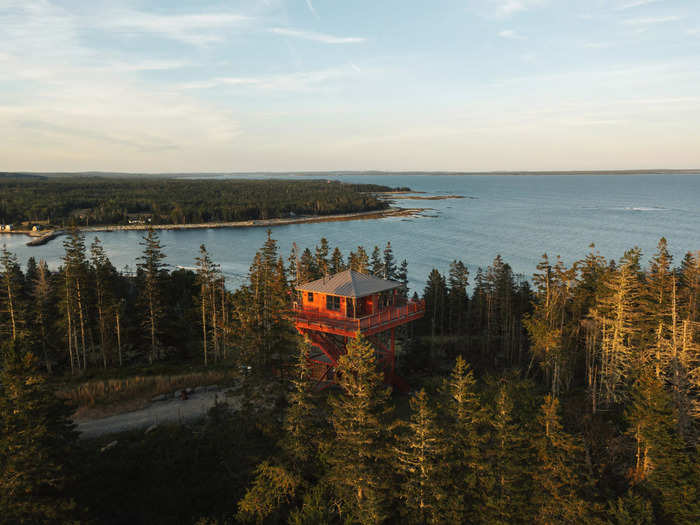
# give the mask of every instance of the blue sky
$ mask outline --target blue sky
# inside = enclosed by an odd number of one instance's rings
[[[538,170],[700,167],[700,2],[689,0],[553,0],[369,1],[361,0],[157,1],[0,0],[0,170],[66,171],[73,170],[145,171],[440,170]]]

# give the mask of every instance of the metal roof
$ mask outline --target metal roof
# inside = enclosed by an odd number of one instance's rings
[[[395,281],[387,280],[364,274],[351,270],[345,270],[334,275],[297,286],[297,290],[310,292],[314,292],[347,297],[361,297],[400,287],[401,283]]]

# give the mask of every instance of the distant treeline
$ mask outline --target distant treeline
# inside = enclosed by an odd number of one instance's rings
[[[58,226],[127,224],[131,221],[159,224],[183,224],[264,219],[302,215],[325,215],[386,209],[389,205],[375,196],[373,192],[391,191],[390,187],[371,184],[350,184],[325,180],[197,180],[154,178],[129,180],[124,178],[80,177],[36,178],[32,177],[0,177],[0,222],[13,224],[28,221],[45,221]]]

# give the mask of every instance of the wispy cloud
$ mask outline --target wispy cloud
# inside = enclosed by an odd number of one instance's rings
[[[612,46],[609,42],[586,42],[582,44],[582,47],[590,49],[606,49]]]
[[[665,23],[676,22],[682,20],[682,17],[677,15],[666,15],[667,16],[633,18],[625,20],[622,23],[626,25],[635,26],[643,26],[659,24]]]
[[[306,4],[309,10],[313,15],[315,18],[320,19],[320,17],[318,13],[313,5],[312,0],[306,0]]]
[[[635,1],[628,2],[617,7],[613,10],[620,11],[630,9],[660,2],[664,0],[633,0]]]
[[[254,87],[262,89],[280,91],[304,91],[312,89],[324,84],[350,76],[361,71],[359,67],[351,63],[349,66],[329,69],[264,76],[236,77],[219,77],[182,84],[181,88],[187,90],[208,89],[227,86],[232,87]]]
[[[366,41],[366,39],[361,37],[342,37],[326,34],[293,29],[276,27],[270,29],[270,32],[289,37],[318,42],[329,44],[351,44],[362,43]]]
[[[116,12],[114,16],[106,18],[104,25],[112,29],[129,34],[154,34],[167,38],[197,45],[204,45],[214,42],[222,41],[225,35],[222,30],[245,23],[251,19],[247,16],[239,14],[227,12],[197,13],[192,14],[162,15],[138,11]]]
[[[497,4],[495,7],[496,14],[500,16],[508,16],[546,4],[546,0],[497,0]]]
[[[523,39],[523,38],[517,31],[513,30],[503,30],[498,33],[499,38],[500,37],[506,39],[516,40]]]

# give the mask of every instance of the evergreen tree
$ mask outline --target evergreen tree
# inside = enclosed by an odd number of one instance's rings
[[[263,367],[268,364],[273,357],[273,353],[281,358],[286,349],[290,333],[290,328],[286,316],[288,304],[287,297],[288,287],[286,279],[283,261],[278,255],[277,241],[270,236],[272,231],[268,230],[266,240],[261,249],[256,254],[250,268],[247,305],[249,316],[253,323],[250,327],[257,363]],[[257,370],[262,373],[263,368]]]
[[[384,266],[382,258],[381,252],[378,246],[375,246],[371,255],[370,270],[371,275],[376,277],[383,278],[384,270]]]
[[[392,248],[390,242],[388,241],[383,253],[383,265],[381,278],[392,280],[397,280],[398,278],[396,263]]]
[[[199,298],[200,306],[200,319],[202,331],[202,342],[204,365],[208,365],[209,347],[213,349],[215,358],[219,358],[219,336],[217,332],[218,315],[217,314],[218,304],[217,297],[219,288],[220,274],[218,265],[214,264],[207,251],[205,245],[200,245],[200,254],[196,259],[197,279],[200,290]]]
[[[573,360],[567,344],[567,338],[569,326],[568,317],[568,307],[571,299],[570,284],[573,280],[573,272],[565,269],[559,258],[554,266],[550,265],[548,257],[544,253],[542,262],[537,266],[539,273],[534,273],[533,280],[536,290],[533,312],[525,318],[524,324],[530,336],[532,356],[539,361],[545,373],[547,382],[551,385],[550,392],[556,397],[559,393],[565,380],[569,379],[570,367]]]
[[[70,363],[72,372],[74,368],[74,362],[85,370],[87,366],[87,353],[86,336],[87,332],[86,295],[86,280],[88,269],[84,234],[76,229],[72,229],[68,237],[63,243],[65,254],[63,258],[63,270],[65,283],[64,310]]]
[[[39,372],[37,359],[18,342],[3,345],[4,362],[0,374],[0,515],[3,523],[31,524],[35,523],[60,524],[77,522],[75,505],[67,492],[72,477],[68,462],[74,448],[77,436],[70,421],[68,408],[54,394],[43,375]]]
[[[525,467],[528,463],[529,455],[523,431],[516,422],[513,415],[514,405],[504,385],[500,385],[488,422],[490,427],[489,438],[484,451],[484,457],[490,470],[483,480],[482,490],[484,494],[484,500],[477,512],[484,523],[507,524],[525,521],[530,513],[527,497],[530,491],[528,484],[529,473]]]
[[[285,412],[283,426],[285,433],[281,443],[281,447],[295,472],[308,477],[317,459],[316,454],[318,435],[318,428],[315,388],[315,382],[312,376],[312,369],[309,362],[311,344],[308,338],[304,338],[298,346],[298,351],[292,383],[293,389],[288,398],[289,405]]]
[[[462,261],[453,260],[450,264],[448,279],[448,330],[450,334],[464,334],[466,331],[466,318],[468,306],[468,296],[467,292],[469,271]]]
[[[335,247],[331,257],[330,268],[330,273],[335,274],[344,271],[346,268],[344,261],[343,256],[339,248]]]
[[[582,454],[583,448],[574,437],[565,432],[559,420],[558,407],[558,400],[551,395],[547,395],[541,408],[541,412],[538,418],[538,436],[534,443],[537,456],[537,466],[534,477],[533,496],[538,509],[536,521],[543,524],[564,523],[590,523],[587,511],[588,504],[577,494],[585,484],[580,474],[583,466]]]
[[[695,523],[700,515],[700,473],[697,468],[698,462],[697,450],[687,450],[677,431],[677,419],[670,396],[664,389],[652,368],[646,367],[634,385],[630,401],[625,414],[629,427],[627,432],[631,439],[633,460],[630,470],[630,479],[633,485],[648,495],[654,503],[657,521],[665,523]]]
[[[153,228],[149,228],[142,238],[143,254],[139,258],[138,268],[141,282],[141,302],[145,311],[143,324],[149,334],[150,350],[148,355],[149,363],[160,358],[160,342],[159,338],[160,324],[164,314],[164,306],[162,302],[162,273],[166,265],[162,262],[165,258],[158,234]]]
[[[98,326],[100,338],[100,349],[104,368],[107,368],[108,362],[108,356],[111,347],[109,338],[111,323],[111,312],[114,306],[113,285],[115,270],[108,258],[100,241],[96,236],[91,246],[91,258],[95,287],[95,305],[97,310],[98,320]]]
[[[397,280],[402,283],[402,288],[398,291],[403,297],[407,297],[408,293],[408,263],[405,258],[401,263],[397,275]]]
[[[644,352],[643,359],[645,363],[653,363],[657,378],[665,373],[671,359],[666,342],[673,337],[671,333],[673,329],[675,309],[676,304],[672,299],[675,280],[672,269],[672,257],[668,251],[666,238],[661,237],[657,247],[657,252],[651,259],[649,270],[646,276],[645,289],[641,298],[641,344]]]
[[[444,383],[442,389],[442,423],[447,440],[445,471],[445,476],[442,481],[443,496],[440,502],[441,514],[448,522],[459,523],[477,521],[478,517],[474,510],[481,498],[480,480],[484,478],[487,467],[482,458],[482,448],[484,441],[479,428],[484,424],[486,416],[476,392],[476,382],[472,372],[463,357],[458,355],[454,368]]]
[[[625,253],[618,268],[608,273],[603,283],[603,291],[592,311],[592,317],[596,323],[600,333],[599,342],[595,357],[596,376],[594,382],[593,412],[601,402],[607,406],[617,402],[624,398],[632,371],[640,365],[639,352],[639,334],[638,325],[640,284],[639,277],[639,258],[641,254],[637,248]]]
[[[279,512],[284,505],[291,503],[298,498],[298,493],[314,481],[314,475],[318,467],[316,449],[317,444],[316,409],[314,402],[314,383],[308,361],[310,342],[305,339],[300,344],[292,383],[293,389],[289,396],[289,405],[285,412],[283,422],[284,435],[278,443],[280,451],[279,456],[265,461],[256,468],[254,481],[240,502],[238,518],[243,521],[255,521],[260,522]]]
[[[694,254],[689,252],[685,255],[681,264],[680,273],[680,294],[681,319],[692,322],[696,322],[700,321],[700,310],[697,303],[700,299],[700,252]]]
[[[343,393],[330,399],[330,419],[334,432],[333,439],[328,443],[330,468],[329,479],[342,503],[343,510],[351,521],[364,524],[380,523],[387,517],[388,491],[388,474],[386,470],[388,398],[391,390],[383,384],[382,373],[378,369],[375,349],[360,333],[347,344],[347,353],[340,357],[337,369],[339,385]]]
[[[300,283],[301,285],[299,270],[299,261],[298,248],[296,242],[293,242],[288,259],[287,278],[294,290]]]
[[[370,267],[369,258],[363,246],[358,246],[357,251],[350,254],[348,261],[348,267],[352,270],[361,273],[366,274],[370,273]]]
[[[306,283],[321,278],[322,276],[319,271],[319,269],[313,256],[310,250],[307,247],[302,254],[299,264],[299,271],[298,276],[300,283]]]
[[[329,243],[325,237],[320,240],[320,246],[316,246],[315,255],[315,264],[319,274],[319,278],[329,275],[330,266],[329,261],[329,256],[330,250]]]
[[[440,491],[444,484],[442,478],[444,466],[445,444],[434,412],[431,407],[425,390],[420,390],[410,401],[411,413],[409,421],[405,423],[406,429],[405,433],[399,437],[398,444],[394,455],[398,470],[402,475],[402,481],[398,494],[403,504],[402,511],[408,523],[422,524],[427,523],[443,523],[446,518],[439,513],[444,502],[440,501],[448,496]]]
[[[444,278],[437,269],[433,269],[429,274],[428,279],[423,295],[425,302],[426,310],[424,323],[427,324],[427,330],[430,334],[432,339],[440,335],[444,335],[446,322],[447,296],[448,293],[446,283]]]
[[[629,492],[615,501],[609,503],[608,510],[608,521],[614,525],[652,525],[655,523],[652,505],[648,500],[631,490]]]
[[[8,326],[7,334],[12,341],[16,341],[22,334],[23,324],[20,303],[21,274],[16,256],[8,251],[4,243],[0,255],[1,289],[2,307],[0,321],[0,328],[4,328],[4,325]],[[3,329],[0,333],[5,332]]]
[[[38,328],[38,336],[41,346],[44,363],[48,373],[51,374],[52,370],[52,364],[49,355],[49,333],[51,322],[53,316],[50,310],[52,290],[51,285],[51,275],[45,260],[40,260],[32,286],[31,295],[32,299],[34,319]]]

